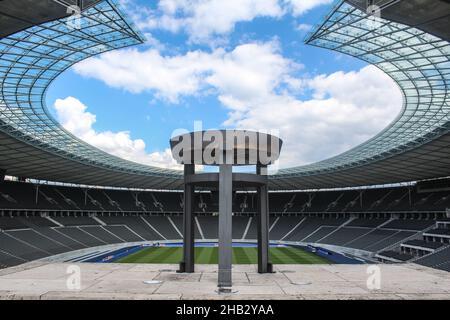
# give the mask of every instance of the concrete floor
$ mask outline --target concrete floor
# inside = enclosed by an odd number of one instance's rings
[[[256,265],[235,265],[233,269],[234,294],[217,295],[217,265],[198,265],[196,274],[176,274],[176,265],[126,264],[47,264],[34,262],[0,271],[0,299],[450,299],[450,273],[413,264],[393,265],[378,265],[381,277],[379,289],[369,289],[367,285],[369,265],[279,265],[275,267],[276,273],[259,275],[256,271]],[[68,267],[79,267],[81,272],[80,283],[68,273]],[[146,280],[156,280],[158,283],[144,284]],[[68,284],[75,287],[78,282],[81,287],[69,289]],[[376,286],[376,281],[368,281]]]

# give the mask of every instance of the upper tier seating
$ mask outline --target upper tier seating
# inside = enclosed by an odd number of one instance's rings
[[[99,212],[136,212],[169,213],[182,212],[183,194],[179,192],[161,192],[116,190],[46,185],[38,185],[22,182],[3,181],[0,185],[0,208],[5,210],[12,209]],[[346,214],[354,212],[375,213],[375,217],[382,219],[379,215],[384,212],[426,212],[443,211],[450,206],[450,192],[417,193],[414,187],[395,187],[389,188],[358,190],[305,192],[271,193],[269,204],[270,212],[287,214],[292,213],[337,213]],[[251,192],[245,193],[233,193],[233,211],[237,213],[256,213],[256,202],[255,193]],[[218,199],[215,193],[204,192],[196,194],[194,207],[196,212],[203,213],[213,213],[218,212]]]

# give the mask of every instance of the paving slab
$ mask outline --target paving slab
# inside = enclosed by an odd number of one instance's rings
[[[372,275],[373,265],[278,265],[274,268],[276,272],[271,274],[258,274],[255,265],[233,265],[233,294],[217,294],[217,265],[197,265],[195,274],[177,274],[178,265],[138,264],[47,263],[32,263],[1,270],[0,275],[0,300],[35,299],[49,300],[68,299],[130,299],[135,300],[160,299],[195,299],[199,300],[216,299],[234,300],[255,299],[340,300],[421,299],[450,300],[450,273],[413,264],[375,265],[380,275],[379,288],[369,288],[367,279]],[[80,270],[79,288],[68,287],[69,280],[75,275],[70,270]],[[144,283],[150,280],[155,282]]]

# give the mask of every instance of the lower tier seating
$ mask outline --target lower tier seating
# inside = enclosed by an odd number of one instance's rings
[[[69,216],[54,217],[30,216],[24,217],[19,214],[2,218],[0,237],[0,266],[4,267],[11,266],[57,254],[92,247],[121,243],[150,241],[181,240],[183,229],[183,216],[177,215],[109,214],[90,216],[73,214]],[[382,254],[394,261],[408,261],[414,258],[419,258],[418,263],[444,269],[449,267],[447,262],[450,261],[450,250],[444,248],[450,244],[420,239],[422,231],[449,230],[434,228],[438,221],[432,220],[408,223],[404,230],[400,219],[393,217],[389,219],[370,219],[371,221],[351,216],[344,218],[334,214],[318,216],[310,215],[301,215],[289,216],[271,215],[269,225],[270,229],[269,236],[271,241],[287,241],[340,246]],[[257,217],[252,215],[234,215],[233,220],[233,240],[257,240]],[[211,215],[197,215],[195,219],[195,235],[197,239],[218,239],[218,217]],[[424,252],[424,258],[398,248],[409,248],[421,245],[426,250],[438,250],[434,256],[429,256],[433,251]],[[436,232],[445,236],[448,231]],[[418,230],[418,226],[423,226],[423,230]]]

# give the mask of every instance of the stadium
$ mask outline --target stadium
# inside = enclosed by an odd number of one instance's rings
[[[312,164],[283,168],[267,177],[267,222],[261,222],[260,196],[254,187],[240,187],[230,193],[231,250],[233,282],[226,294],[217,289],[218,266],[220,262],[221,194],[209,186],[191,189],[192,220],[186,221],[187,189],[182,171],[141,164],[117,157],[88,144],[65,129],[49,112],[45,97],[54,80],[75,64],[103,53],[144,44],[145,38],[116,0],[50,1],[2,0],[0,5],[0,166],[3,180],[0,185],[0,299],[219,299],[224,297],[234,299],[450,299],[450,2],[443,0],[336,0],[327,14],[306,37],[305,43],[320,50],[330,50],[359,59],[380,69],[396,83],[404,98],[401,112],[386,128],[365,142],[338,155]],[[271,270],[259,270],[261,227],[267,229]],[[192,232],[194,272],[179,271],[179,263],[186,259],[186,225]],[[80,6],[80,28],[70,27],[70,6]],[[381,284],[370,279],[379,272]],[[72,277],[81,271],[81,281]],[[378,11],[369,12],[375,5]]]

